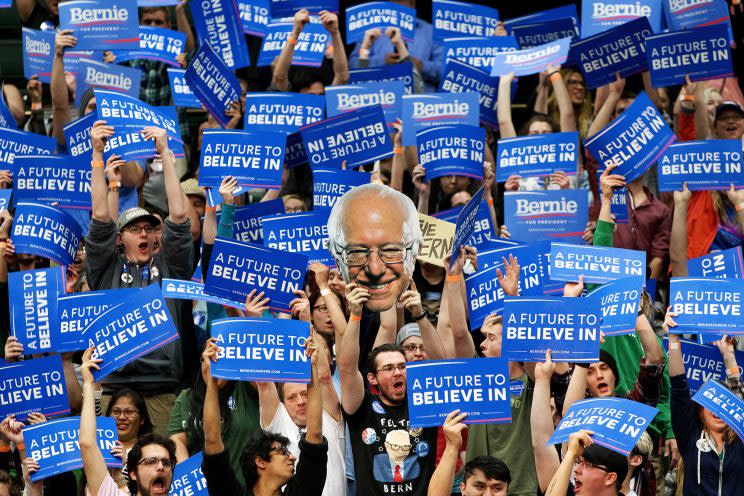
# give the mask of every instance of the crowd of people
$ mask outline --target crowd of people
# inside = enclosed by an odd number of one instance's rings
[[[328,219],[328,247],[336,266],[310,263],[303,289],[296,291],[287,313],[276,313],[261,287],[251,290],[242,309],[199,300],[166,299],[168,311],[180,337],[96,381],[93,374],[105,362],[90,349],[61,354],[71,413],[80,416],[79,443],[84,468],[31,482],[42,461],[27,456],[23,427],[49,421],[42,413],[31,413],[24,423],[11,414],[0,423],[0,495],[182,495],[172,485],[176,465],[201,452],[209,495],[437,496],[454,495],[737,495],[744,486],[744,445],[734,429],[709,410],[692,402],[674,313],[668,310],[669,278],[688,276],[687,260],[744,243],[744,189],[659,193],[656,167],[632,182],[600,165],[583,147],[576,174],[557,172],[537,178],[513,175],[504,182],[496,182],[498,139],[575,130],[583,141],[597,134],[621,114],[644,89],[680,140],[744,139],[744,98],[735,77],[657,88],[645,72],[590,91],[580,69],[551,66],[538,76],[519,78],[520,93],[533,93],[526,112],[513,111],[513,73],[498,82],[498,128],[487,127],[483,180],[454,175],[428,181],[415,146],[404,146],[401,120],[389,127],[394,156],[361,167],[370,183],[352,189],[336,200]],[[582,189],[589,199],[589,221],[583,235],[584,243],[645,252],[648,278],[656,281],[655,292],[643,291],[634,334],[604,337],[597,363],[554,363],[550,352],[538,363],[509,362],[511,423],[467,425],[468,413],[454,410],[438,429],[410,427],[405,364],[418,361],[501,356],[503,319],[493,312],[478,329],[470,323],[464,278],[478,270],[478,249],[468,245],[436,264],[417,260],[422,241],[418,218],[464,206],[478,193],[489,208],[490,229],[487,242],[510,238],[510,221],[503,213],[504,192]],[[154,142],[154,158],[128,162],[113,154],[104,161],[104,149],[115,128],[97,119],[90,130],[92,210],[81,218],[86,234],[72,264],[65,266],[67,293],[146,287],[168,279],[206,279],[217,237],[233,238],[235,213],[243,205],[281,199],[287,214],[313,210],[313,172],[309,165],[283,170],[281,189],[252,189],[236,196],[239,181],[227,175],[218,187],[219,207],[208,206],[206,190],[198,185],[202,131],[222,127],[209,112],[177,110],[186,157],[175,157],[164,129],[144,126],[141,138]],[[348,84],[350,69],[412,63],[415,93],[435,92],[442,76],[442,47],[432,39],[432,24],[416,18],[414,39],[405,41],[397,28],[369,29],[361,42],[346,46],[336,13],[323,11],[315,19],[304,8],[294,13],[290,38],[296,40],[310,21],[322,24],[332,40],[320,68],[292,66],[294,43],[287,42],[272,66],[237,70],[243,96],[225,112],[227,129],[242,129],[247,94],[276,91],[323,95],[327,86]],[[236,381],[211,376],[220,350],[210,331],[213,320],[236,317],[297,319],[312,326],[304,349],[312,370],[309,383]],[[23,92],[6,80],[2,94],[19,128],[56,139],[59,154],[66,152],[65,126],[97,109],[93,88],[77,96],[74,76],[65,70],[65,52],[76,48],[75,32],[58,29],[58,0],[16,0],[15,7],[25,27],[56,30],[50,86],[29,78]],[[660,410],[628,456],[594,442],[592,431],[575,432],[563,446],[546,444],[565,412],[582,398],[622,397]],[[9,273],[57,266],[35,253],[17,253],[12,241],[13,207],[0,211],[0,300],[21,289],[8,286]],[[140,7],[139,25],[177,29],[187,36],[181,63],[186,67],[198,46],[187,12],[200,4],[184,0],[175,7]],[[153,106],[173,105],[166,63],[133,59],[122,64],[143,70],[139,99]],[[721,381],[743,401],[744,389],[734,350],[744,349],[744,341],[723,335],[715,342],[726,372]],[[97,418],[114,417],[118,440],[112,454],[123,459],[123,468],[108,468],[97,440]],[[6,364],[35,358],[11,332],[7,305],[0,322]],[[497,272],[501,292],[519,298],[519,257],[510,257]],[[616,223],[610,206],[616,189],[626,188],[628,223]],[[742,43],[744,11],[733,1],[730,18],[736,43]],[[563,298],[583,297],[584,283],[565,283]],[[13,172],[0,169],[0,188],[13,188]],[[248,35],[248,46],[255,61],[261,39]],[[492,36],[509,34],[501,22]],[[116,64],[115,53],[105,53],[105,62]],[[395,0],[415,9],[415,0]]]

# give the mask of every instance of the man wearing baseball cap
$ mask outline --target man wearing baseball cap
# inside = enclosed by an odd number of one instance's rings
[[[566,496],[570,484],[569,480],[572,473],[574,478],[573,487],[573,493],[577,496],[585,495],[598,496],[614,496],[621,495],[620,490],[628,472],[628,461],[624,455],[599,445],[594,444],[591,431],[581,430],[570,435],[567,450],[559,467],[548,486],[545,496]]]
[[[713,130],[717,138],[722,139],[740,139],[744,133],[744,109],[737,103],[733,101],[723,101],[716,107],[714,117]]]
[[[163,171],[169,214],[163,223],[162,248],[157,255],[153,255],[156,228],[160,226],[158,218],[141,208],[135,207],[124,211],[115,224],[111,216],[107,200],[108,190],[104,176],[103,152],[106,139],[114,135],[114,128],[101,121],[96,121],[91,129],[92,155],[92,178],[91,183],[92,217],[86,243],[86,274],[91,290],[100,290],[120,288],[141,288],[153,283],[160,283],[161,278],[189,279],[193,271],[193,249],[185,195],[181,190],[175,167],[175,158],[169,149],[165,131],[155,127],[146,127],[141,131],[145,140],[154,140],[156,151],[163,161]],[[105,411],[109,395],[115,391],[126,388],[135,389],[145,397],[151,419],[158,433],[165,434],[169,414],[180,386],[184,369],[184,359],[181,340],[175,340],[110,374],[103,380],[104,394],[102,405]],[[169,312],[182,337],[190,335],[191,329],[184,329],[190,320],[182,318],[183,302],[166,299]],[[122,166],[125,162],[113,156],[108,158],[107,168]]]

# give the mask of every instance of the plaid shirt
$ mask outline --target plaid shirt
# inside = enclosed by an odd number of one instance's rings
[[[660,364],[647,364],[645,356],[641,360],[639,373],[633,390],[628,392],[625,397],[628,399],[649,405],[654,407],[658,404],[661,392],[661,383],[665,366],[663,362]]]

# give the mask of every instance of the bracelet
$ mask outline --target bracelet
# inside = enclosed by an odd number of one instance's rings
[[[0,250],[5,250],[7,247],[7,242],[5,241],[0,241]]]
[[[695,95],[685,95],[683,99],[683,101],[690,101],[694,102],[695,100]]]
[[[350,317],[350,321],[354,321],[356,322],[361,321],[361,315],[351,314]]]
[[[489,197],[487,201],[488,206],[492,206],[494,205],[494,201],[492,197]]]
[[[32,102],[31,105],[31,110],[35,112],[43,109],[43,106],[41,102]]]
[[[91,163],[91,167],[96,168],[100,168],[104,167],[104,162],[101,160],[92,160]]]
[[[110,191],[108,192],[118,192],[120,191],[120,187],[118,186],[109,186],[108,190]]]
[[[287,39],[287,40],[290,45],[294,46],[296,45],[298,40],[294,36],[290,35],[289,35]]]
[[[740,375],[740,370],[738,366],[734,366],[727,369],[726,368],[726,372],[727,376],[736,376]]]
[[[735,206],[735,209],[737,213],[743,210],[744,210],[744,202],[741,202]]]
[[[10,445],[1,445],[0,448],[0,453],[6,453],[10,452]]]
[[[425,318],[429,315],[427,310],[425,308],[422,313],[418,316],[414,317],[412,317],[412,319],[414,322],[418,322]]]
[[[15,445],[16,449],[20,451],[21,450],[25,450],[25,443],[23,442]]]
[[[670,340],[669,345],[669,349],[672,350],[679,350],[680,348],[680,343],[678,342],[671,342]]]
[[[404,152],[404,147],[400,146],[401,147],[394,147],[394,154],[397,155],[402,155]]]
[[[447,282],[458,282],[462,280],[463,278],[462,274],[452,275],[447,274],[449,275],[446,275],[445,280]]]
[[[550,74],[549,79],[552,82],[556,82],[560,80],[562,80],[562,76],[560,72],[561,71],[554,71],[554,72]]]
[[[114,187],[118,188],[120,186],[120,182],[118,181],[109,181],[109,189],[116,188]]]
[[[359,51],[360,58],[364,58],[364,59],[368,58],[369,54],[369,49],[365,48],[360,48],[360,53]]]
[[[321,296],[325,297],[326,296],[330,295],[332,292],[330,289],[326,288],[322,289],[320,291]]]

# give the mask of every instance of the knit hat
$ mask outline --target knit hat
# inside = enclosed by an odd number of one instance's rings
[[[417,323],[408,323],[401,327],[397,335],[396,340],[396,345],[400,347],[406,339],[414,336],[421,337],[421,334]]]
[[[615,383],[616,385],[620,378],[616,362],[613,356],[608,352],[604,350],[600,350],[599,361],[605,363],[610,369],[613,373],[615,377]]]

